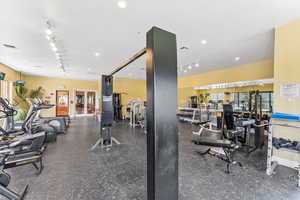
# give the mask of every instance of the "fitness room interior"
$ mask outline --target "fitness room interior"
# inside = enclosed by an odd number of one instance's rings
[[[209,0],[188,1],[177,0],[151,1],[139,0],[81,1],[61,0],[27,1],[5,0],[1,2],[0,61],[0,199],[7,200],[226,200],[300,200],[300,0],[229,0],[225,1]]]

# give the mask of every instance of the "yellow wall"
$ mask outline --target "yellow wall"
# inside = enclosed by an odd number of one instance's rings
[[[178,91],[179,96],[178,98],[179,106],[186,106],[189,97],[194,95],[198,95],[201,93],[217,93],[221,92],[248,91],[253,90],[258,87],[244,87],[236,89],[235,88],[231,89],[223,89],[201,92],[193,90],[194,87],[202,86],[211,84],[235,82],[242,81],[257,80],[262,79],[273,78],[273,59],[269,59],[271,60],[266,60],[252,63],[213,71],[185,77],[179,78],[178,83],[179,90]],[[262,91],[271,91],[272,86],[265,90],[260,87],[257,88]]]
[[[280,97],[280,85],[287,83],[300,83],[300,20],[296,20],[286,25],[276,28],[275,33],[274,67],[274,111],[279,112],[300,115],[300,98],[296,99],[287,99]],[[274,131],[274,137],[288,137],[294,140],[300,141],[299,129],[297,130],[290,128],[276,128]],[[300,160],[299,154],[284,152],[281,151],[276,153],[277,156],[294,160]]]
[[[145,80],[141,80],[125,78],[115,78],[114,81],[114,93],[121,93],[121,102],[123,106],[123,110],[122,108],[123,115],[126,115],[126,109],[127,105],[131,100],[135,100],[146,101],[146,82]]]
[[[223,93],[228,92],[232,93],[237,92],[246,92],[258,90],[261,91],[273,91],[273,84],[265,84],[267,85],[259,86],[250,86],[240,87],[228,88],[224,88],[208,90],[196,90],[193,88],[179,88],[178,91],[178,97],[179,107],[187,107],[188,103],[189,97],[194,96],[199,96],[200,94],[204,94]],[[231,95],[226,95],[224,96],[228,99],[230,99]],[[209,100],[209,96],[206,100],[207,101]]]
[[[273,60],[265,60],[263,61],[233,67],[199,74],[187,77],[179,78],[178,83],[179,88],[178,91],[178,98],[179,106],[187,106],[187,101],[190,96],[199,95],[201,92],[192,89],[197,86],[201,86],[211,84],[231,82],[253,80],[268,78],[273,78]],[[67,79],[33,76],[29,76],[25,75],[24,78],[26,85],[29,89],[34,89],[41,85],[46,91],[46,96],[51,96],[51,103],[55,103],[55,92],[58,89],[62,86],[66,89],[70,91],[70,100],[73,100],[73,93],[74,89],[83,89],[96,90],[100,92],[101,87],[100,87],[99,81],[87,81]],[[145,80],[138,80],[123,78],[115,78],[114,85],[114,92],[118,93],[122,93],[123,115],[125,111],[127,103],[134,99],[146,100],[146,84]],[[5,68],[4,72],[7,73],[7,80],[14,80],[20,79],[19,73],[14,71],[15,70]],[[46,115],[55,115],[55,108],[49,112],[46,112]],[[222,92],[215,90],[210,92],[211,93]],[[71,105],[71,110],[74,110],[74,104]],[[234,89],[226,89],[226,91],[230,92]],[[52,92],[54,95],[50,95]]]
[[[267,85],[259,86],[248,86],[242,87],[224,88],[208,90],[198,90],[198,94],[200,94],[211,93],[209,94],[216,93],[233,92],[246,92],[258,90],[261,91],[273,91],[273,84],[265,84]]]
[[[4,72],[6,74],[5,79],[6,80],[15,82],[13,81],[15,81],[20,79],[20,73],[15,71],[15,70],[12,69],[5,65],[0,63],[0,72]]]
[[[23,79],[25,82],[25,86],[29,89],[35,89],[40,86],[45,90],[45,97],[50,97],[50,99],[49,99],[51,104],[55,104],[56,102],[56,90],[68,90],[69,92],[69,100],[74,102],[70,105],[70,114],[73,115],[75,110],[75,106],[73,96],[74,98],[74,93],[75,89],[90,90],[92,90],[99,91],[98,82],[99,81],[93,81],[79,80],[60,78],[54,78],[50,77],[38,76],[25,75]],[[44,111],[40,114],[43,116],[55,116],[56,113],[55,108],[53,108],[46,111]]]
[[[195,89],[192,87],[188,87],[190,88],[178,88],[178,101],[179,107],[187,107],[188,105],[188,101],[189,97],[193,96],[197,96],[198,94],[197,95],[197,90],[193,90]]]
[[[203,94],[209,94],[220,93],[224,93],[228,92],[230,93],[241,92],[245,92],[254,91],[258,90],[263,92],[264,91],[273,91],[273,84],[265,84],[267,85],[258,86],[260,85],[254,86],[237,87],[229,88],[224,88],[208,90],[197,90],[197,93],[198,95]],[[228,100],[230,100],[232,94],[228,94],[230,95],[225,95],[224,99],[226,97],[225,101]],[[210,98],[206,99],[209,100],[209,99]]]
[[[93,90],[97,91],[98,95],[97,94],[98,100],[100,99],[101,91],[100,81],[94,81],[78,80],[61,78],[57,78],[38,76],[33,76],[25,75],[23,79],[25,82],[25,86],[30,89],[35,89],[40,86],[45,90],[45,97],[51,97],[50,103],[55,104],[56,102],[56,90],[69,90],[70,101],[74,101],[70,106],[70,115],[75,115],[75,110],[74,93],[75,89],[82,90]],[[125,114],[126,106],[130,101],[134,99],[138,99],[142,101],[146,101],[146,82],[143,80],[139,80],[124,78],[114,78],[114,93],[121,93],[121,96],[123,108],[123,114]],[[55,116],[55,108],[48,111],[43,111],[41,114],[44,116]]]
[[[298,20],[283,26],[276,29],[275,34],[275,45],[274,60],[275,64],[274,75],[274,87],[276,92],[275,97],[276,102],[273,109],[277,112],[284,112],[294,114],[300,114],[300,99],[293,100],[289,101],[280,97],[279,88],[281,84],[288,83],[300,83],[300,20]]]
[[[179,88],[193,87],[198,86],[221,83],[225,83],[243,81],[256,80],[260,79],[273,78],[273,61],[272,59],[266,60],[258,62],[237,66],[223,69],[194,75],[181,78],[179,78]]]

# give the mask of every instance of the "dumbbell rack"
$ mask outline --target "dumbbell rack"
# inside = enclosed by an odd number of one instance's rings
[[[278,165],[286,166],[287,167],[292,168],[298,171],[298,187],[300,187],[300,160],[297,161],[293,160],[284,159],[273,155],[273,130],[274,126],[282,127],[286,127],[298,129],[300,133],[300,126],[289,123],[290,122],[300,122],[300,119],[293,118],[295,119],[281,117],[277,118],[276,117],[274,118],[272,117],[270,124],[268,135],[268,145],[267,164],[267,168],[266,172],[269,176],[275,173],[275,170]],[[285,148],[280,148],[279,151],[286,151],[294,153],[300,154],[300,152],[293,150]],[[280,123],[275,121],[280,120]],[[299,116],[296,117],[300,118]],[[287,139],[289,138],[284,138]]]

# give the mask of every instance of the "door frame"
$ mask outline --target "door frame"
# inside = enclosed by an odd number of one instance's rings
[[[84,89],[80,89],[74,88],[73,91],[73,100],[74,104],[73,109],[73,114],[72,116],[80,117],[85,116],[94,116],[94,114],[87,114],[87,92],[95,92],[95,112],[98,108],[99,110],[99,103],[98,94],[97,90]],[[83,92],[84,92],[85,95],[84,100],[84,114],[76,114],[76,91]]]
[[[60,91],[67,92],[68,94],[68,115],[70,115],[70,105],[71,107],[70,100],[70,91],[69,90],[61,89],[57,89],[55,92],[55,106],[56,104],[55,112],[55,116],[59,116],[57,114],[57,110],[58,106],[57,106],[58,104],[57,99],[58,101],[57,97],[58,99],[57,93]]]

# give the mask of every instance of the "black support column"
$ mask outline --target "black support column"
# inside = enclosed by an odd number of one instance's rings
[[[148,200],[178,200],[178,133],[176,113],[177,109],[177,58],[176,35],[158,28],[154,27],[147,33],[147,188]]]
[[[110,130],[112,126],[113,122],[113,97],[112,99],[113,93],[113,76],[110,76],[102,75],[102,105],[101,124],[101,134],[103,141],[103,145],[106,146],[110,146],[112,145],[111,134]]]

